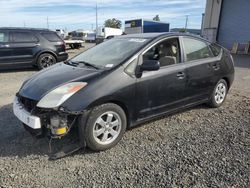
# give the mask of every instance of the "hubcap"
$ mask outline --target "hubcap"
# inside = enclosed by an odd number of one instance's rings
[[[41,59],[41,63],[42,67],[44,67],[45,68],[50,66],[54,64],[55,63],[52,57],[50,56],[46,56]]]
[[[226,94],[226,87],[224,83],[220,83],[216,88],[215,93],[215,97],[214,95],[215,99],[215,102],[218,104],[222,103],[224,101]]]
[[[93,128],[93,136],[96,142],[100,143],[98,144],[106,145],[112,143],[119,135],[121,131],[121,119],[119,115],[115,112],[111,111],[108,111],[99,116],[96,121]]]

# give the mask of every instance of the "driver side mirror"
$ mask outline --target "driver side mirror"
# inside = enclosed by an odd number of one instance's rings
[[[156,60],[145,60],[140,67],[140,70],[143,71],[156,71],[160,69],[160,62]]]

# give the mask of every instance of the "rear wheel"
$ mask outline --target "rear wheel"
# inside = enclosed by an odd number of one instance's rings
[[[121,139],[126,129],[127,119],[126,121],[126,116],[122,108],[115,104],[111,103],[107,103],[96,107],[90,112],[86,125],[80,124],[81,128],[84,128],[84,136],[87,146],[91,149],[97,151],[105,150],[114,147]]]
[[[37,67],[38,65],[39,70],[46,68],[55,64],[56,63],[56,59],[53,55],[48,53],[43,53],[45,54],[41,54],[38,58],[37,63]]]
[[[213,92],[211,97],[209,103],[208,103],[210,107],[216,108],[222,105],[224,102],[225,101],[228,90],[227,82],[223,79],[221,79],[216,85]]]

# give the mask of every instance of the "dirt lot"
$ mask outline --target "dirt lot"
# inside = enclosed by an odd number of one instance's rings
[[[218,109],[211,109],[203,105],[166,117],[151,122],[126,132],[125,136],[117,146],[105,152],[94,153],[90,151],[80,151],[73,155],[56,161],[48,161],[48,146],[45,140],[37,140],[31,137],[23,128],[12,112],[12,101],[23,80],[36,72],[36,69],[23,69],[0,72],[0,172],[0,187],[118,187],[230,187],[235,186],[240,187],[250,187],[250,163],[249,159],[250,151],[250,57],[244,56],[235,57],[236,61],[236,78],[233,86],[224,105]],[[69,51],[71,56],[85,49]]]

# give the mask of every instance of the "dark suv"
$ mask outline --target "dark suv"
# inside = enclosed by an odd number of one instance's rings
[[[58,36],[56,32],[46,29],[21,28],[0,28],[0,68],[6,67],[7,65],[11,65],[15,64],[24,65],[30,64],[31,65],[36,66],[40,69],[47,67],[56,63],[57,62],[63,61],[67,59],[69,55],[65,51],[65,44],[63,40]]]

